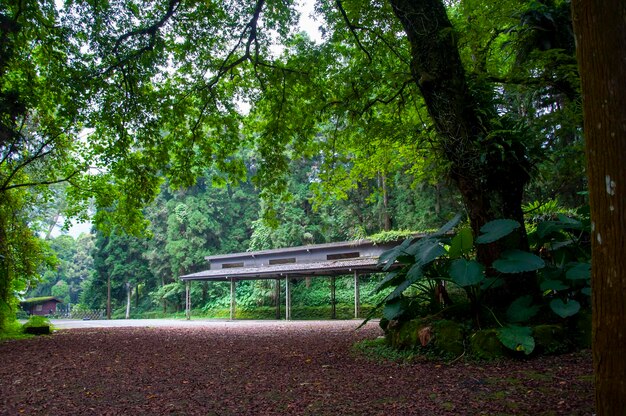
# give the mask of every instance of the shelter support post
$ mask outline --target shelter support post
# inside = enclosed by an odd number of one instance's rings
[[[286,312],[285,314],[286,320],[291,320],[291,291],[289,279],[287,276],[285,279],[285,304]]]
[[[336,319],[336,280],[335,276],[331,276],[331,311],[332,309],[331,319]]]
[[[185,302],[185,307],[186,319],[190,321],[191,311],[191,300],[190,291],[191,281],[187,281],[185,287],[186,285]]]
[[[281,298],[280,300],[281,284],[280,279],[275,279],[275,297],[276,307],[275,318],[276,320],[280,320],[281,315],[280,317],[281,312],[280,310],[280,306]]]
[[[355,271],[354,274],[354,309],[355,319],[358,319],[360,315],[360,296],[359,279],[357,271]]]
[[[231,297],[230,308],[230,320],[234,320],[235,318],[236,306],[236,279],[232,278],[231,277],[230,293]]]

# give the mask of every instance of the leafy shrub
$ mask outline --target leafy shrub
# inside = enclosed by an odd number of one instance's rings
[[[522,225],[513,220],[500,219],[489,222],[481,228],[480,235],[476,236],[466,227],[451,233],[460,221],[460,214],[434,234],[418,238],[409,238],[396,247],[380,255],[379,266],[388,273],[377,286],[376,291],[389,290],[388,294],[375,306],[374,313],[381,308],[385,320],[405,321],[420,317],[447,313],[454,308],[469,312],[465,317],[457,316],[461,320],[473,319],[479,328],[481,311],[487,311],[493,323],[498,325],[497,336],[502,344],[515,351],[531,354],[536,346],[530,323],[534,320],[561,321],[577,314],[583,306],[590,306],[590,248],[588,242],[589,220],[583,209],[578,220],[559,213],[539,222],[533,223],[529,235],[535,251],[509,250],[503,252],[500,258],[494,261],[488,274],[487,267],[476,259],[476,245],[493,243],[507,236]],[[542,292],[516,298],[503,312],[495,313],[485,301],[485,293],[503,284],[503,279],[512,274],[535,272]],[[447,288],[449,284],[463,290],[469,303],[468,309],[452,303]],[[553,315],[539,314],[548,309]]]

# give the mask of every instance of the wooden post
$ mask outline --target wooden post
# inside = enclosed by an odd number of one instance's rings
[[[186,314],[186,319],[190,321],[191,311],[191,304],[190,289],[191,281],[187,281],[186,284],[186,291],[185,304],[186,310],[185,308]]]
[[[286,315],[285,313],[286,320],[291,320],[291,301],[290,284],[289,279],[287,276],[285,279],[285,299]]]
[[[231,288],[230,286],[231,291],[230,296],[231,294],[230,315],[230,319],[233,320],[235,319],[236,299],[236,280],[233,278],[231,278]]]
[[[354,274],[354,313],[355,319],[358,319],[360,314],[360,295],[359,280],[357,271],[355,271]]]
[[[281,316],[280,315],[281,311],[280,310],[280,293],[281,289],[280,284],[280,279],[276,279],[275,282],[275,295],[276,309],[275,318],[276,320],[280,320]]]
[[[336,279],[333,275],[333,277],[331,277],[331,308],[332,312],[331,319],[336,319]]]

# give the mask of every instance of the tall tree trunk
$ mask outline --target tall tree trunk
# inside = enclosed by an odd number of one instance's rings
[[[380,178],[382,193],[382,200],[383,206],[382,213],[382,227],[384,231],[390,231],[392,227],[392,224],[389,207],[389,194],[386,175],[383,171],[379,173]]]
[[[125,319],[129,319],[130,317],[130,313],[132,294],[132,287],[129,282],[126,282],[127,299]]]
[[[574,28],[577,42],[577,54],[581,77],[583,97],[584,125],[592,220],[592,292],[593,322],[593,361],[594,365],[596,409],[598,415],[626,415],[626,361],[624,357],[624,346],[626,342],[626,126],[626,3],[622,0],[573,0],[572,7]]]
[[[107,278],[107,319],[110,320],[111,318],[111,279],[110,274]]]
[[[513,219],[523,224],[522,200],[524,188],[530,178],[529,174],[530,166],[524,146],[516,137],[493,134],[497,130],[506,130],[501,126],[493,126],[491,120],[501,119],[491,97],[479,96],[473,93],[467,84],[465,70],[460,58],[453,29],[441,0],[389,0],[396,15],[404,27],[411,49],[411,72],[419,88],[438,135],[439,150],[449,163],[449,174],[461,193],[475,236],[484,224],[494,219],[505,218]],[[503,250],[510,248],[528,249],[526,231],[521,227],[517,233],[504,241],[476,247],[478,260],[489,266],[498,258]],[[526,293],[537,293],[538,288],[534,275],[514,277],[506,281],[505,290],[500,296],[504,302],[514,296]]]
[[[7,242],[6,221],[5,213],[2,206],[0,206],[0,331],[4,330],[5,325],[10,312],[9,305],[9,301],[12,294],[10,290],[11,282],[10,258],[9,249]],[[0,191],[0,196],[4,198],[4,196]]]

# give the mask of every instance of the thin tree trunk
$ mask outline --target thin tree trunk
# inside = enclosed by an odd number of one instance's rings
[[[107,319],[110,320],[111,318],[111,279],[109,275],[107,278]]]
[[[441,183],[438,182],[435,186],[435,208],[434,206],[436,216],[439,217],[441,213]]]
[[[622,0],[573,0],[572,5],[573,18],[583,95],[584,126],[592,221],[592,277],[593,337],[592,342],[595,385],[595,402],[598,415],[626,415],[626,361],[624,353],[626,338],[626,99],[626,3]]]
[[[44,240],[48,241],[51,237],[51,235],[59,221],[61,214],[60,212],[56,212],[52,222],[51,222],[49,226],[46,234]]]
[[[130,317],[130,313],[132,294],[132,288],[129,282],[126,283],[127,299],[126,310],[125,319],[129,319]]]
[[[389,211],[389,194],[387,184],[387,179],[385,173],[380,173],[383,202],[382,221],[383,231],[390,231],[392,227],[391,218]]]

